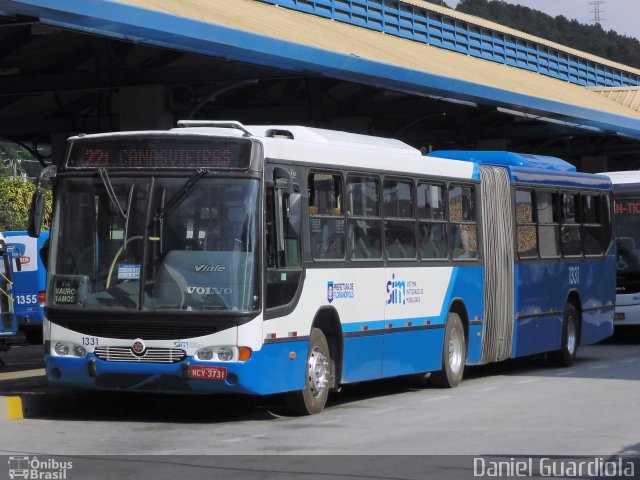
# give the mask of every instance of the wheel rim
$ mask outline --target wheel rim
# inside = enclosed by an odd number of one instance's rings
[[[463,358],[463,337],[460,331],[456,328],[451,332],[451,336],[448,345],[448,363],[451,371],[455,373],[459,371],[462,366]]]
[[[567,350],[570,355],[574,354],[576,350],[577,338],[577,331],[575,317],[571,314],[567,319],[567,342],[566,344]]]
[[[315,398],[319,397],[327,387],[329,374],[329,363],[327,357],[322,352],[318,346],[315,346],[309,356],[307,378],[309,386],[311,391],[311,395]]]

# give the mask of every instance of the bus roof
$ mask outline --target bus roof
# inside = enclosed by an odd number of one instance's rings
[[[514,183],[518,182],[541,185],[557,185],[572,188],[588,188],[611,189],[611,181],[605,176],[594,174],[578,172],[573,165],[559,158],[547,156],[499,151],[435,151],[428,155],[444,158],[450,158],[485,165],[501,166],[509,170],[511,181]]]
[[[625,184],[640,184],[640,171],[636,170],[631,171],[624,171],[606,172],[602,172],[601,174],[609,177],[614,185]]]
[[[443,158],[455,159],[473,162],[480,164],[487,164],[501,166],[524,167],[572,172],[576,171],[575,166],[561,159],[554,157],[540,155],[516,153],[505,151],[444,151],[442,150],[433,152],[428,155]]]
[[[303,126],[281,125],[245,125],[232,121],[195,121],[189,120],[179,122],[179,127],[166,131],[148,131],[103,133],[70,138],[70,142],[82,138],[104,138],[151,135],[200,135],[210,137],[247,137],[257,139],[263,146],[265,158],[327,166],[351,167],[355,169],[389,171],[401,174],[417,174],[432,175],[450,178],[479,179],[477,166],[472,163],[448,159],[426,158],[420,151],[399,140]]]

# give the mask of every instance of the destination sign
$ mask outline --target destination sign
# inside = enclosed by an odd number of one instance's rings
[[[220,169],[246,169],[250,166],[251,142],[246,139],[227,139],[184,136],[155,136],[143,138],[120,135],[115,137],[101,137],[75,140],[71,147],[67,161],[67,168],[105,168],[109,169],[150,168],[190,169],[197,168]]]
[[[640,199],[619,199],[615,200],[614,209],[615,214],[640,215]]]

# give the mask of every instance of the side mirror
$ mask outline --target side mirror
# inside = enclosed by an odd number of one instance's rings
[[[282,180],[286,181],[286,190],[285,188],[286,193],[291,194],[293,193],[293,185],[291,175],[288,171],[281,167],[274,167],[273,172],[273,182],[277,189],[279,186],[278,180]]]
[[[28,235],[33,238],[38,238],[41,232],[42,227],[45,202],[45,194],[41,191],[36,191],[33,195],[29,212]]]
[[[52,165],[45,168],[41,171],[37,179],[35,191],[32,198],[29,214],[28,231],[28,235],[33,238],[39,237],[42,227],[44,211],[46,196],[41,187],[43,180],[51,179],[55,177],[57,173],[57,167]]]

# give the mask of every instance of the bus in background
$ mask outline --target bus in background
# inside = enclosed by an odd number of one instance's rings
[[[17,331],[17,323],[14,311],[13,298],[12,266],[11,255],[7,248],[3,235],[0,232],[0,352],[7,351],[10,347],[6,342],[7,339],[16,335]],[[0,366],[5,365],[0,357]]]
[[[602,173],[611,179],[613,186],[614,210],[614,233],[617,245],[617,273],[615,322],[616,326],[633,325],[640,325],[640,171],[619,171]]]
[[[559,366],[571,365],[579,345],[601,341],[613,332],[615,258],[611,244],[611,183],[607,177],[579,173],[563,160],[498,152],[441,152],[430,157],[397,140],[296,126],[243,126],[239,122],[187,121],[172,130],[73,136],[62,166],[43,169],[32,203],[30,235],[38,236],[44,201],[41,179],[54,179],[55,189],[44,327],[47,378],[53,385],[85,388],[203,393],[285,394],[290,409],[303,415],[322,411],[330,390],[349,383],[406,375],[416,376],[438,386],[453,387],[461,382],[465,366],[545,353]]]
[[[26,231],[8,231],[4,233],[8,249],[14,259],[13,265],[14,277],[14,306],[19,330],[23,332],[28,342],[32,344],[42,344],[42,325],[44,317],[44,298],[46,291],[46,268],[42,261],[40,253],[49,238],[49,231],[43,231],[38,239],[29,237]],[[19,268],[16,262],[20,263]]]

